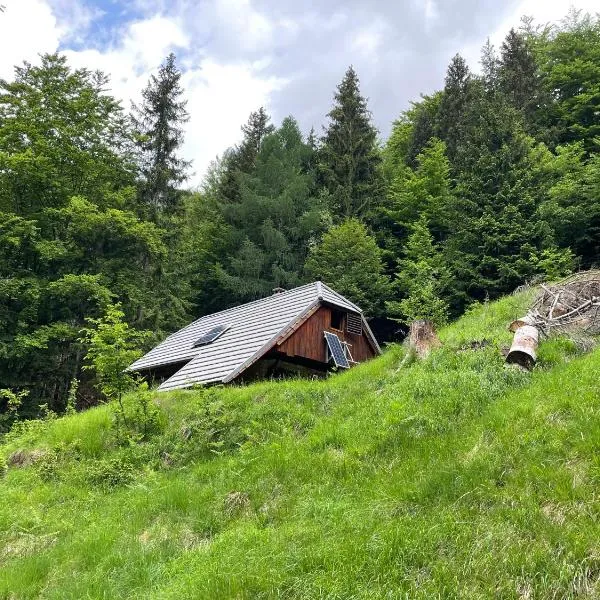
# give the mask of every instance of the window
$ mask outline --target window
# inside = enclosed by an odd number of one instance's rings
[[[212,328],[207,331],[194,343],[193,348],[198,347],[212,343],[214,341],[222,335],[230,327],[227,325],[220,325]]]
[[[339,330],[343,330],[343,323],[344,313],[338,310],[332,309],[331,314],[331,319],[330,326],[335,329]]]

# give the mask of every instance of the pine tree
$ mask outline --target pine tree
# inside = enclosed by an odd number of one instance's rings
[[[176,65],[176,57],[172,52],[160,67],[157,75],[152,75],[142,94],[143,100],[141,106],[134,106],[134,126],[137,132],[141,166],[140,199],[143,207],[156,217],[162,210],[171,213],[180,207],[181,193],[178,186],[187,179],[187,170],[192,163],[181,158],[177,154],[183,143],[183,124],[190,120],[186,109],[187,101],[181,99],[183,90],[180,84],[181,74]]]
[[[330,122],[323,135],[320,162],[320,173],[324,186],[329,192],[331,211],[337,219],[367,216],[382,198],[382,179],[379,167],[381,159],[377,145],[377,132],[371,122],[371,115],[367,107],[367,101],[360,93],[358,76],[351,66],[347,71],[334,96],[335,103],[328,115]]]
[[[436,133],[438,137],[446,143],[448,156],[452,164],[461,140],[463,118],[469,102],[470,83],[472,78],[465,60],[457,53],[453,58],[448,68],[445,80],[445,84],[439,108]]]

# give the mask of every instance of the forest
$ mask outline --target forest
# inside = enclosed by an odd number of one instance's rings
[[[129,112],[109,93],[110,81],[104,73],[72,68],[62,54],[43,55],[36,64],[16,65],[13,80],[0,80],[0,431],[8,429],[17,415],[10,407],[18,400],[18,418],[33,418],[47,411],[63,413],[70,401],[82,409],[98,401],[93,374],[85,369],[86,341],[81,330],[118,306],[128,327],[148,333],[143,343],[150,346],[197,317],[319,278],[361,306],[370,317],[389,317],[401,324],[425,317],[440,326],[476,304],[495,299],[536,278],[550,279],[599,264],[600,244],[600,18],[572,11],[561,23],[541,27],[526,19],[495,49],[489,42],[482,48],[480,65],[468,65],[460,54],[453,57],[437,92],[415,99],[409,109],[399,114],[388,140],[381,139],[360,86],[359,75],[350,65],[333,94],[331,108],[323,107],[323,127],[303,133],[292,115],[275,125],[265,108],[258,108],[241,127],[241,141],[212,164],[198,191],[185,188],[191,165],[180,155],[188,112],[176,57],[169,55],[142,92],[142,101]]]

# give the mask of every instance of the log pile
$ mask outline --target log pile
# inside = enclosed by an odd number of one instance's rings
[[[541,285],[541,292],[535,300],[526,318],[530,324],[538,328],[544,335],[548,336],[552,333],[567,333],[575,331],[583,331],[592,335],[600,333],[600,270],[591,270],[574,275],[554,285]]]
[[[600,270],[591,270],[573,275],[554,285],[541,285],[541,290],[525,316],[512,322],[509,328],[515,334],[511,348],[506,357],[506,361],[528,369],[532,368],[535,363],[539,333],[547,337],[553,334],[568,334],[572,336],[585,336],[600,334]]]

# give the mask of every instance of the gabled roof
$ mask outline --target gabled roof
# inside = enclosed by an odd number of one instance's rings
[[[167,338],[160,344],[130,366],[129,370],[142,371],[172,364],[186,363],[160,386],[158,390],[165,390],[188,387],[197,383],[203,384],[220,382],[227,383],[236,377],[265,353],[289,331],[289,334],[323,302],[363,315],[360,308],[321,282],[315,282],[297,288],[272,295],[262,299],[202,317]],[[198,347],[193,346],[201,336],[217,325],[225,325],[229,328],[212,343]],[[363,316],[365,332],[378,352],[379,347]]]

